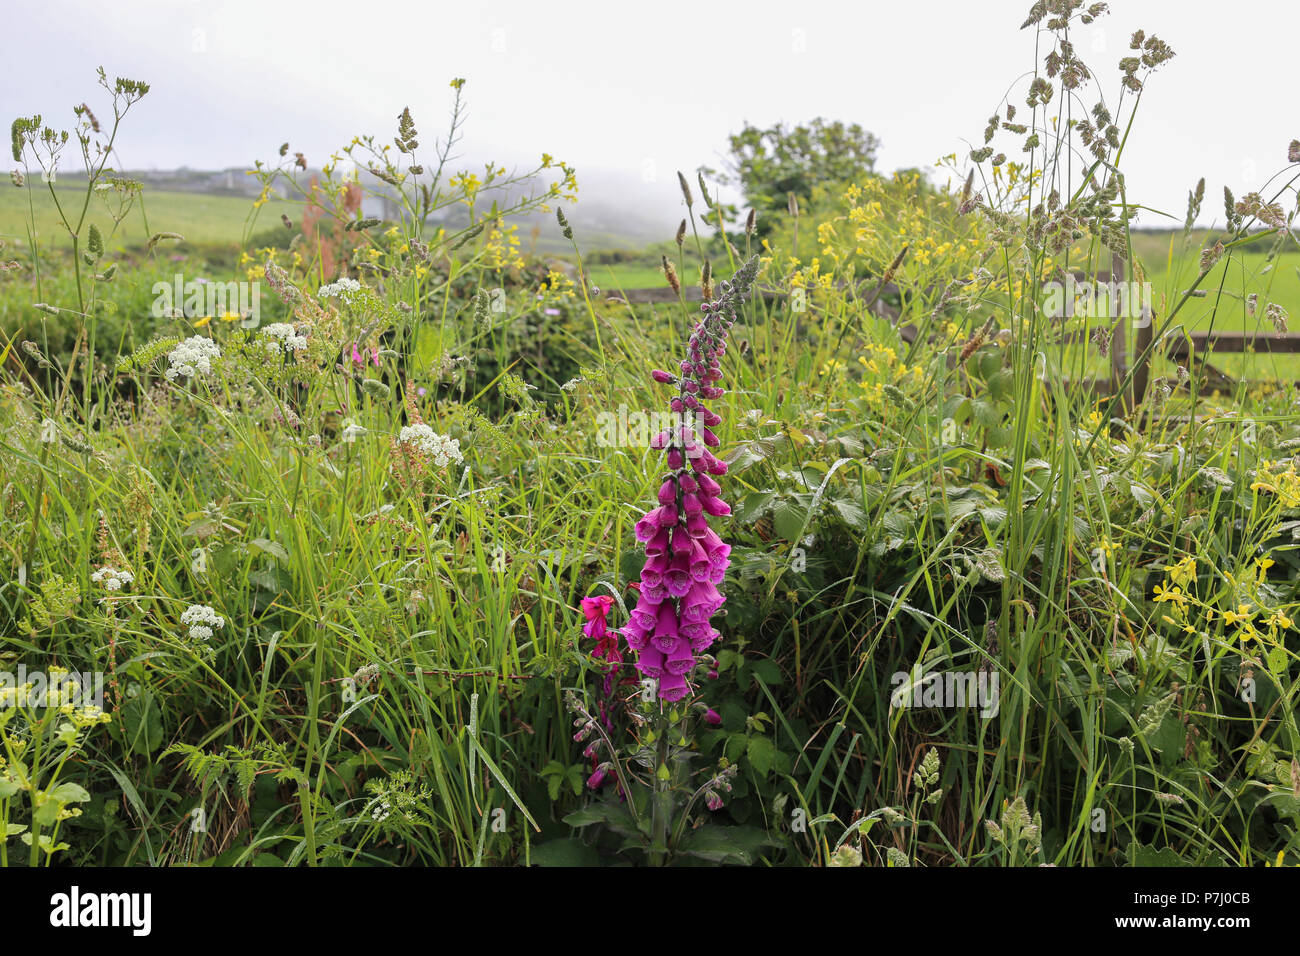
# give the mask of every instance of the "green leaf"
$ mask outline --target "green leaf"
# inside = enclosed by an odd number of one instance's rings
[[[586,827],[595,824],[604,824],[617,834],[628,836],[640,835],[630,814],[624,804],[601,800],[569,814],[563,818],[563,822],[576,828]]]
[[[761,775],[766,775],[772,771],[778,756],[775,746],[770,738],[762,736],[751,736],[746,749],[746,755],[754,769]]]
[[[791,501],[781,501],[776,504],[773,513],[773,529],[778,536],[792,542],[801,535],[804,529],[807,513],[807,509]]]
[[[286,548],[277,542],[263,538],[258,538],[251,542],[252,546],[262,551],[275,557],[280,561],[287,564],[289,561],[289,554]]]
[[[1145,846],[1135,841],[1129,844],[1127,855],[1129,865],[1139,867],[1183,867],[1191,865],[1169,847],[1157,849],[1150,846]]]
[[[727,827],[706,825],[692,832],[682,840],[677,851],[683,854],[717,863],[729,863],[741,865],[751,865],[756,862],[761,847],[774,845],[770,838],[763,830],[752,827]]]
[[[577,837],[568,837],[548,841],[531,848],[530,861],[532,865],[542,867],[593,867],[601,865],[600,857],[594,847],[586,845]]]

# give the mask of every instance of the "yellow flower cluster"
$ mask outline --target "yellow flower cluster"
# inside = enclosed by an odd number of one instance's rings
[[[1262,491],[1275,495],[1282,508],[1293,508],[1300,507],[1300,477],[1297,473],[1294,462],[1288,462],[1286,466],[1262,459],[1256,471],[1256,479],[1250,487],[1252,491]]]

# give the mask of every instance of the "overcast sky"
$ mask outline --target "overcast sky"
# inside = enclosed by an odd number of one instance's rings
[[[628,195],[658,195],[677,203],[675,171],[718,162],[728,134],[744,125],[825,117],[860,123],[881,137],[881,168],[925,165],[975,139],[1012,82],[1032,66],[1034,31],[1019,31],[1029,0],[841,2],[564,2],[277,2],[273,0],[45,0],[8,6],[0,39],[0,119],[35,113],[71,127],[70,106],[85,99],[95,108],[94,68],[151,82],[153,90],[132,115],[119,145],[129,168],[221,168],[271,158],[285,139],[316,165],[360,131],[391,139],[400,108],[410,105],[426,145],[443,126],[451,99],[450,78],[464,76],[471,110],[463,148],[466,156],[524,163],[546,150],[583,170],[606,170],[628,182]],[[1207,176],[1207,211],[1214,215],[1225,183],[1239,193],[1257,186],[1285,161],[1288,142],[1300,134],[1295,50],[1300,6],[1295,0],[1116,0],[1110,14],[1075,36],[1076,46],[1113,92],[1117,62],[1138,26],[1162,36],[1179,54],[1149,82],[1126,158],[1129,196],[1182,217],[1187,191],[1200,175]]]

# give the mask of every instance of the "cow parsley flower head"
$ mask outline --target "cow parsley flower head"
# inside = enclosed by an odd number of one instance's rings
[[[193,336],[176,345],[168,354],[169,367],[165,374],[168,381],[174,381],[179,377],[204,377],[212,372],[211,362],[221,356],[220,347],[211,339],[201,336]]]
[[[452,462],[461,463],[464,459],[459,447],[459,440],[450,438],[437,434],[426,422],[402,427],[399,436],[399,442],[413,447],[429,457],[436,466],[443,467]]]
[[[267,351],[272,354],[286,354],[307,349],[307,340],[305,335],[299,333],[291,323],[273,323],[264,327],[261,331]]]
[[[327,284],[320,287],[318,294],[320,299],[337,298],[343,298],[346,302],[352,294],[360,292],[362,287],[358,281],[345,276],[339,278],[336,282]]]
[[[200,604],[189,606],[181,616],[181,623],[189,627],[188,635],[192,640],[205,641],[211,638],[215,630],[223,628],[226,620],[216,613],[212,607]]]
[[[126,570],[118,570],[108,566],[104,566],[91,574],[90,578],[93,583],[99,584],[109,591],[116,591],[133,582],[133,574]]]

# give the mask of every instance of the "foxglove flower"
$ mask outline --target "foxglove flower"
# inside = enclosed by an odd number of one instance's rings
[[[668,403],[677,424],[653,436],[650,447],[663,451],[668,472],[660,486],[656,505],[635,524],[634,535],[645,547],[646,558],[638,586],[639,599],[620,633],[637,656],[636,667],[644,677],[658,681],[658,696],[665,701],[678,701],[691,692],[688,680],[697,659],[720,636],[710,621],[726,600],[719,586],[723,584],[731,550],[709,525],[709,518],[731,514],[716,478],[726,474],[727,466],[710,451],[721,443],[713,430],[722,419],[705,404],[722,396],[720,362],[731,326],[757,275],[758,259],[754,256],[739,269],[731,281],[722,283],[720,297],[701,306],[702,316],[692,331],[677,373],[656,369],[649,374],[656,383],[677,386],[677,395]]]

